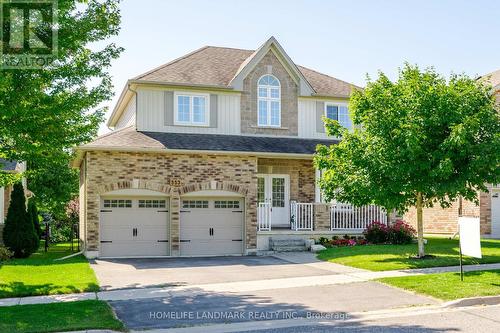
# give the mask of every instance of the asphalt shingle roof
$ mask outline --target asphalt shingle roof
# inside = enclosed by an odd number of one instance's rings
[[[498,70],[483,76],[480,79],[485,81],[492,85],[494,87],[495,87],[500,85],[500,69]]]
[[[206,46],[134,78],[133,80],[139,81],[165,83],[189,85],[203,85],[224,87],[228,87],[230,82],[238,71],[240,67],[255,51],[249,50],[210,46]],[[297,66],[306,79],[315,91],[317,95],[323,96],[342,97],[349,97],[353,87],[359,88],[352,84],[301,66]]]
[[[82,148],[88,149],[111,148],[160,149],[187,150],[249,152],[264,153],[314,154],[317,144],[323,144],[327,145],[339,143],[335,140],[303,139],[298,138],[278,137],[245,136],[241,135],[225,135],[203,134],[179,133],[145,132],[139,132],[130,127],[100,137],[91,143],[82,146]]]

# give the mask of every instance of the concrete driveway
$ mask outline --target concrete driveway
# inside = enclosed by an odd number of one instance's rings
[[[91,263],[103,288],[109,290],[109,300],[117,315],[130,329],[168,328],[251,321],[288,319],[296,317],[305,317],[310,313],[333,314],[347,312],[371,311],[437,303],[435,300],[403,291],[374,282],[355,282],[353,274],[362,270],[316,260],[312,254],[304,254],[286,254],[276,257],[236,257],[100,260]],[[123,288],[142,288],[149,295],[159,296],[135,297],[113,300],[113,296]],[[136,290],[138,295],[143,292]]]

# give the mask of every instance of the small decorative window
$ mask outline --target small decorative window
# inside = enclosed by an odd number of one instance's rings
[[[182,203],[182,207],[185,208],[208,208],[208,201],[202,200],[183,200]]]
[[[326,118],[338,121],[340,125],[350,130],[352,129],[352,122],[349,115],[349,111],[347,106],[345,105],[341,105],[329,103],[325,103],[325,114]]]
[[[208,126],[209,124],[208,99],[208,95],[180,94],[175,94],[175,124],[178,125],[203,126]]]
[[[139,200],[138,205],[139,208],[165,208],[166,206],[166,200]]]
[[[103,203],[104,208],[131,208],[132,206],[132,200],[120,199],[115,199],[109,200],[105,199]]]
[[[230,201],[215,201],[215,208],[240,208],[240,202],[238,201],[234,201],[228,200]]]
[[[258,126],[264,126],[281,127],[281,89],[279,80],[273,76],[268,74],[261,77],[258,82]]]

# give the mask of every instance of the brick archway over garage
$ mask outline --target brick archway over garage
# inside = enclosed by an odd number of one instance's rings
[[[137,179],[138,180],[132,180],[130,181],[126,180],[107,184],[99,187],[98,190],[99,195],[102,195],[112,191],[124,189],[144,189],[163,193],[171,195],[173,191],[173,188],[166,184],[155,182],[145,181]]]

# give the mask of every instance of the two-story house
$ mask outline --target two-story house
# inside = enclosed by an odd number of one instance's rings
[[[344,227],[332,224],[332,212],[321,205],[312,160],[317,144],[336,144],[336,138],[327,137],[322,117],[335,118],[346,128],[352,126],[348,113],[348,100],[353,89],[360,89],[349,83],[295,64],[274,37],[254,51],[222,47],[204,47],[152,70],[128,81],[107,123],[113,131],[77,148],[76,166],[80,168],[81,235],[87,257],[245,255],[268,249],[270,237],[295,235],[304,238],[327,234]],[[383,212],[373,207],[358,208],[357,215],[351,208],[340,206],[335,216],[340,224],[343,212],[358,216],[357,222],[364,223],[367,221],[386,219]],[[367,215],[364,222],[359,220],[359,216]]]

